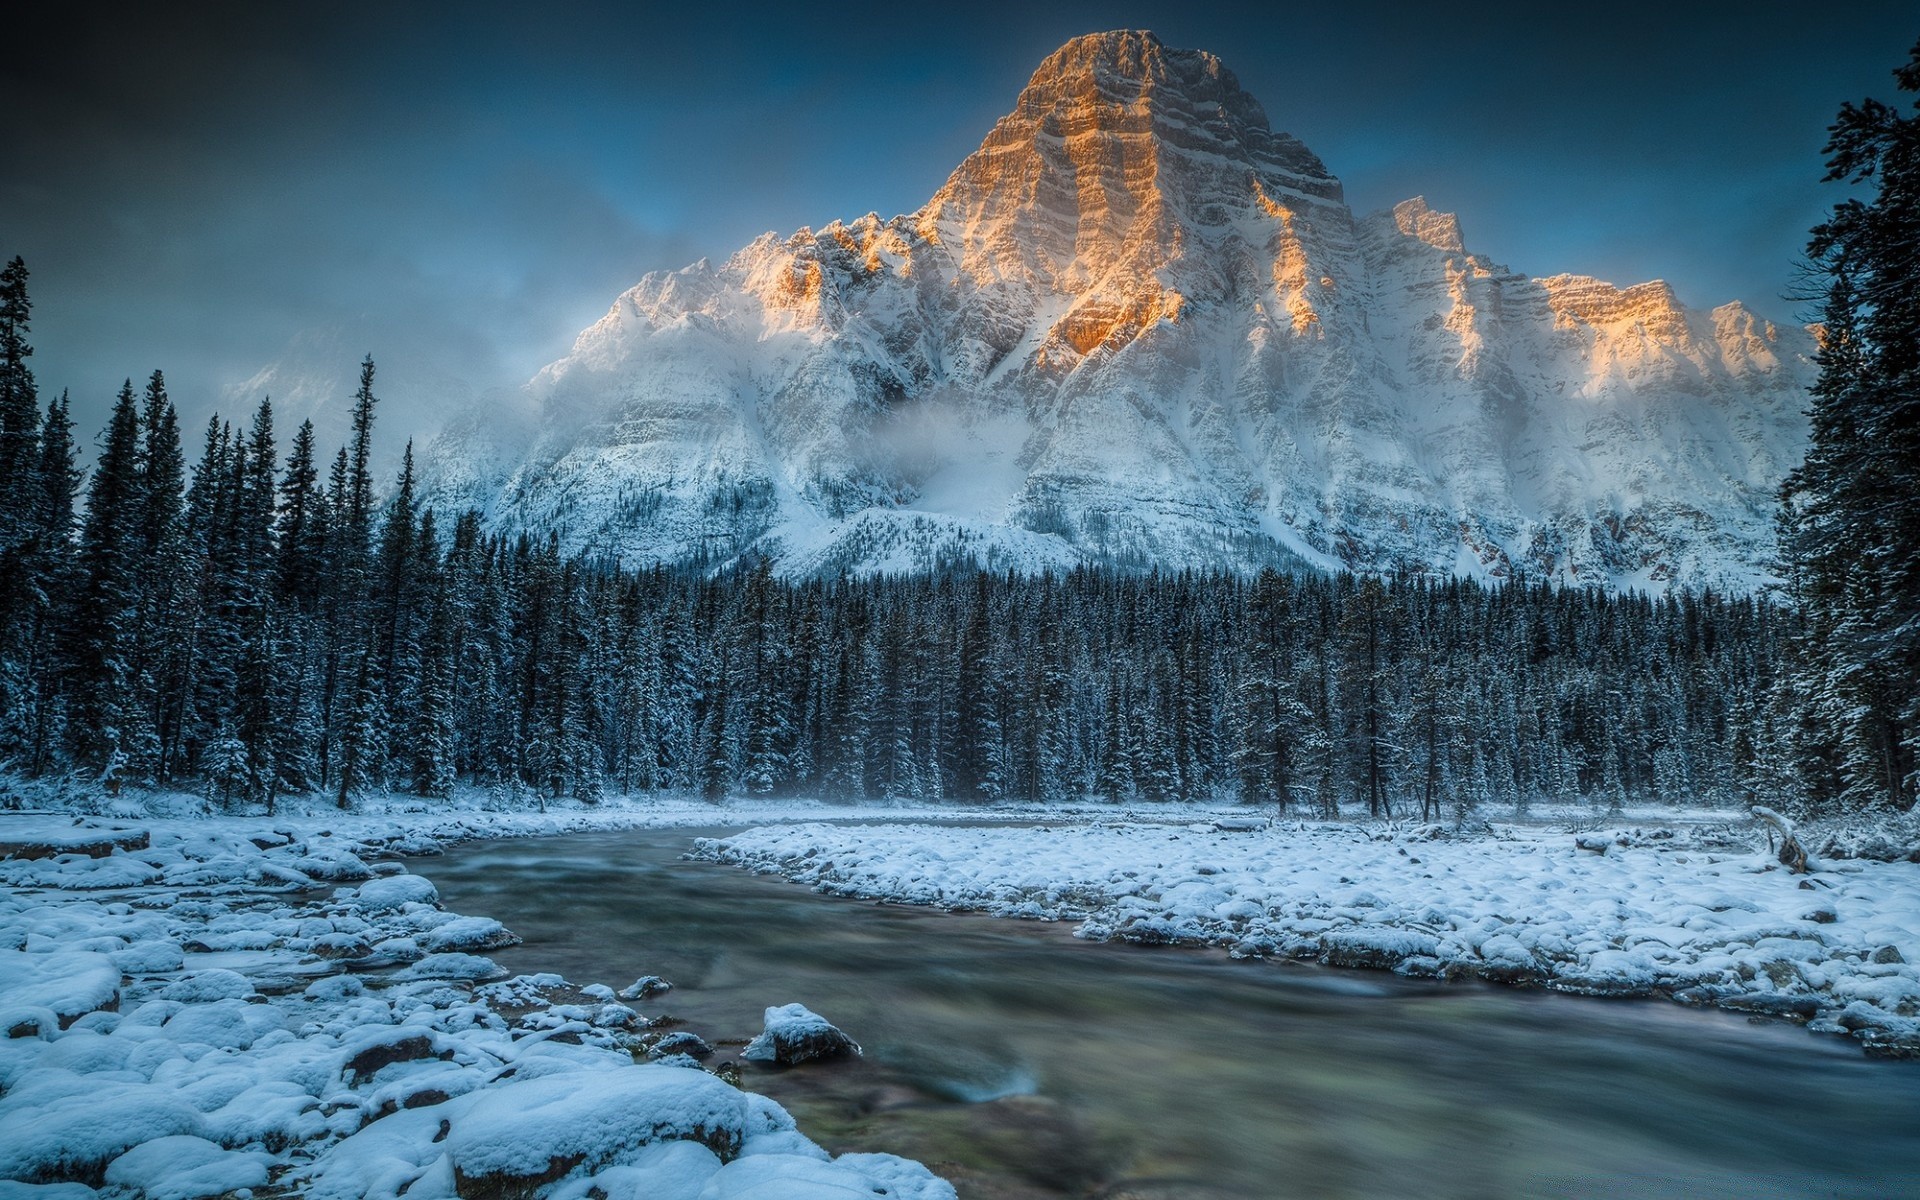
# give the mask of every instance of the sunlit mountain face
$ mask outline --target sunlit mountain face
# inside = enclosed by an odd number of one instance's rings
[[[1095,563],[1134,569],[1299,567],[1503,578],[1515,573],[1614,587],[1754,589],[1769,580],[1775,490],[1803,450],[1812,340],[1804,329],[1773,325],[1735,301],[1707,312],[1684,308],[1661,282],[1623,288],[1581,276],[1523,277],[1468,249],[1459,220],[1415,200],[1356,217],[1331,171],[1301,142],[1278,130],[1217,57],[1124,30],[1074,39],[1046,59],[987,138],[918,212],[764,236],[726,260],[645,277],[528,385],[526,405],[474,411],[428,455],[438,502],[479,505],[500,528],[563,528],[570,544],[640,561],[719,563],[764,553],[788,574],[917,569],[957,562],[1028,571]]]

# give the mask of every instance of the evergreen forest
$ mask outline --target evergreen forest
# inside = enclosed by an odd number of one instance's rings
[[[0,770],[97,786],[197,789],[219,808],[256,810],[289,795],[323,794],[344,807],[375,790],[438,799],[469,783],[521,800],[643,791],[975,802],[1239,800],[1298,815],[1451,818],[1485,807],[1582,797],[1596,805],[1763,803],[1797,812],[1907,810],[1920,783],[1920,270],[1920,116],[1872,100],[1844,107],[1830,132],[1828,178],[1851,188],[1808,246],[1822,311],[1808,459],[1781,489],[1782,591],[1759,597],[1617,594],[1513,578],[1491,585],[1453,578],[1163,574],[1094,569],[1025,577],[957,568],[920,576],[782,579],[763,561],[713,570],[638,568],[563,552],[562,530],[492,532],[476,512],[438,513],[419,501],[411,446],[396,479],[375,480],[375,364],[361,364],[348,441],[329,458],[306,423],[282,446],[267,399],[243,422],[211,421],[191,465],[162,373],[122,388],[83,473],[66,394],[42,402],[31,367],[29,273],[17,257],[0,272]],[[1896,82],[1920,93],[1920,46]]]

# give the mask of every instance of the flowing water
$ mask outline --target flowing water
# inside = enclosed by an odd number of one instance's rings
[[[764,1006],[801,1001],[864,1043],[864,1059],[778,1071],[748,1066],[743,1084],[785,1103],[808,1135],[834,1152],[884,1150],[927,1161],[969,1197],[1788,1197],[1920,1196],[1920,1063],[1871,1061],[1843,1039],[1655,1001],[1599,1001],[1473,984],[1438,985],[1302,965],[1233,962],[1220,953],[1079,943],[1065,927],[823,897],[783,881],[680,858],[698,830],[650,830],[469,844],[422,866],[452,910],[498,917],[527,940],[493,956],[506,968],[621,986],[644,973],[668,977],[675,990],[637,1006],[717,1041],[757,1034]]]

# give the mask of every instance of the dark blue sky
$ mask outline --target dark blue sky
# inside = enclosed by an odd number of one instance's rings
[[[164,367],[187,420],[199,420],[268,363],[291,364],[273,390],[318,371],[343,400],[362,352],[381,362],[389,435],[425,432],[458,378],[477,387],[519,384],[644,272],[728,253],[761,232],[916,209],[1003,113],[1040,58],[1074,34],[1129,25],[1220,54],[1274,120],[1319,152],[1362,212],[1417,194],[1460,214],[1469,247],[1528,273],[1586,272],[1624,284],[1662,276],[1695,306],[1740,297],[1771,317],[1793,319],[1794,259],[1836,190],[1818,183],[1824,129],[1842,99],[1894,95],[1890,74],[1920,34],[1920,10],[1903,3],[1652,4],[1066,4],[467,6],[453,19],[401,4],[62,5],[9,52],[0,85],[0,255],[24,254],[34,275],[36,368],[43,389],[69,387],[89,439],[121,378]]]

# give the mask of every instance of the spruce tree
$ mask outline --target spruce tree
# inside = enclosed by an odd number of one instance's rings
[[[98,772],[108,787],[117,789],[123,777],[122,728],[131,700],[128,657],[130,635],[138,608],[141,521],[140,420],[130,379],[123,387],[114,406],[88,489],[78,552],[79,585],[70,617],[64,623],[70,716],[65,735],[75,764]]]
[[[1827,277],[1808,458],[1783,487],[1782,554],[1806,620],[1799,650],[1802,694],[1814,713],[1811,725],[1830,748],[1806,755],[1810,762],[1833,761],[1834,775],[1809,779],[1814,801],[1911,808],[1920,785],[1920,271],[1920,114],[1872,99],[1844,105],[1829,131],[1827,180],[1866,190],[1844,201],[1812,232],[1808,256]],[[1920,44],[1895,75],[1900,90],[1920,93]]]
[[[161,781],[170,780],[189,754],[187,697],[195,675],[200,596],[197,590],[199,561],[189,543],[182,498],[185,468],[176,415],[161,371],[152,372],[142,400],[142,437],[139,464],[139,604],[131,651],[139,707],[128,728],[128,754],[140,773]]]
[[[27,339],[32,307],[27,288],[28,272],[22,260],[16,256],[0,272],[0,554],[30,535],[30,516],[35,508],[40,416],[35,381],[26,361],[34,352]]]
[[[41,433],[38,471],[39,501],[34,517],[33,547],[21,575],[32,583],[27,606],[13,615],[18,624],[7,626],[13,635],[5,641],[8,682],[5,745],[0,751],[33,776],[51,768],[59,734],[59,688],[58,621],[68,610],[75,582],[73,533],[75,518],[74,506],[82,473],[77,468],[67,396],[64,392],[48,406]]]

